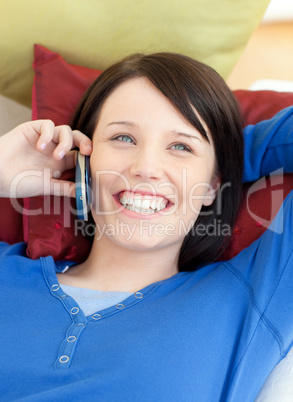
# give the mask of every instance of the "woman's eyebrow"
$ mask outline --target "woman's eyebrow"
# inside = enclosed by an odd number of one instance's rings
[[[128,121],[116,121],[109,123],[106,127],[113,125],[123,125],[129,127],[137,127],[137,126],[134,122]]]
[[[195,135],[184,133],[180,131],[174,130],[172,130],[171,133],[172,134],[177,137],[182,137],[180,136],[186,137],[191,139],[195,139],[201,141],[202,143],[202,139],[200,135]]]

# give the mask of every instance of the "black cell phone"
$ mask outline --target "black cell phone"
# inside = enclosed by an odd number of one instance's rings
[[[91,193],[92,195],[91,188],[90,159],[90,157],[83,155],[79,152],[77,154],[77,158],[75,174],[76,194],[76,198],[77,214],[79,219],[86,221],[88,221],[88,214],[92,202]]]

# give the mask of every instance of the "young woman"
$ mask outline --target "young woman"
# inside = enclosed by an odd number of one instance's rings
[[[281,112],[273,119],[245,129],[245,161],[243,174],[243,137],[237,104],[222,79],[209,67],[181,55],[164,53],[146,56],[135,55],[111,67],[102,74],[86,93],[74,117],[72,127],[64,126],[55,127],[51,121],[38,121],[22,124],[0,139],[3,156],[0,162],[0,189],[2,197],[13,195],[21,197],[52,193],[72,195],[72,186],[55,178],[57,173],[75,166],[76,146],[83,155],[90,155],[93,197],[91,212],[99,236],[94,239],[90,255],[82,264],[55,262],[49,257],[34,261],[25,257],[25,244],[10,246],[2,243],[0,248],[1,282],[1,394],[5,400],[49,401],[54,400],[131,401],[139,398],[144,401],[253,401],[273,368],[288,352],[293,341],[292,296],[293,283],[290,268],[292,261],[292,195],[288,197],[270,229],[260,239],[229,262],[214,262],[226,245],[234,223],[241,196],[241,179],[254,180],[282,166],[292,171],[291,153],[293,108]],[[12,185],[14,178],[27,171],[33,172],[23,175],[16,189]],[[44,185],[44,169],[50,169],[51,181]]]

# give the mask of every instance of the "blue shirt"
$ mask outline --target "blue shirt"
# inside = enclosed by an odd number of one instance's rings
[[[123,302],[86,316],[74,299],[64,293],[55,275],[64,269],[64,263],[55,263],[51,257],[31,260],[25,256],[25,244],[10,246],[0,243],[0,316],[1,320],[0,367],[0,394],[4,401],[112,401],[193,401],[208,402],[221,401],[246,402],[254,400],[270,372],[291,348],[293,340],[293,276],[292,272],[293,258],[292,224],[293,196],[291,192],[270,228],[261,238],[230,261],[209,264],[194,272],[181,272],[168,279],[150,285],[128,297]],[[253,180],[258,173],[266,174],[282,163],[288,171],[292,169],[292,161],[281,156],[292,146],[288,143],[281,153],[282,138],[291,130],[292,108],[284,111],[268,124],[275,130],[268,130],[264,140],[270,137],[265,146],[260,141],[254,157],[246,161],[246,178]],[[247,146],[251,155],[255,149],[251,138],[259,130],[257,125],[246,128]],[[271,165],[266,160],[266,152],[275,153]],[[264,122],[260,130],[261,134],[267,127]],[[283,122],[277,126],[276,120]]]

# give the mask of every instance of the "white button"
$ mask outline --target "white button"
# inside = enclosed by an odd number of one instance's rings
[[[101,315],[97,313],[95,314],[93,314],[92,317],[93,319],[97,320],[101,318]]]
[[[142,298],[143,296],[144,295],[140,292],[136,292],[135,295],[136,298]]]
[[[59,284],[55,284],[51,287],[52,291],[56,291],[60,289],[60,288]]]
[[[74,336],[69,336],[67,339],[68,342],[75,342],[76,341],[76,337]]]
[[[77,307],[73,307],[71,310],[71,314],[77,314],[79,312],[79,308]]]
[[[68,264],[66,267],[65,265],[65,267],[62,271],[62,273],[65,273],[69,268]]]
[[[118,309],[123,309],[125,306],[122,304],[117,304],[116,307]]]
[[[60,357],[59,361],[62,363],[67,363],[69,361],[69,357],[65,355],[64,355]]]

